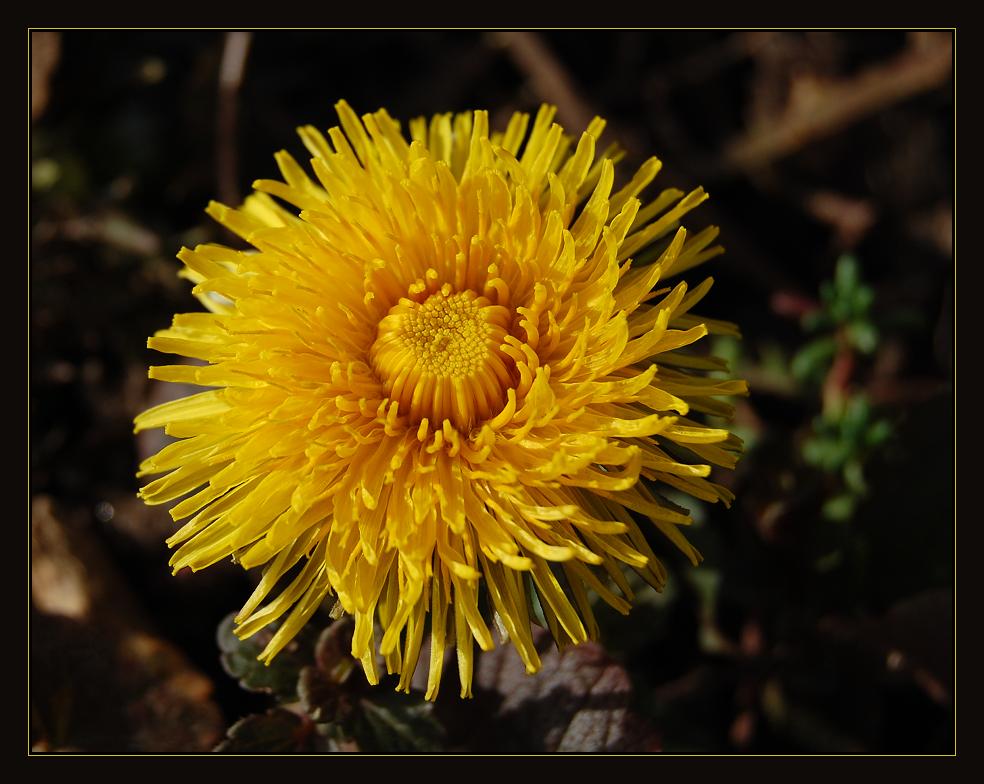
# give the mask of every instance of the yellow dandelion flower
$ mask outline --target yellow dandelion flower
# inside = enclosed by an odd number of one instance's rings
[[[179,252],[195,294],[210,312],[182,314],[147,341],[150,348],[207,362],[151,367],[150,378],[217,388],[149,409],[136,418],[136,430],[160,427],[178,439],[141,464],[139,475],[162,474],[139,493],[149,505],[180,501],[169,511],[176,521],[190,518],[170,539],[173,569],[201,569],[231,556],[246,569],[263,566],[262,578],[237,618],[237,635],[246,638],[277,619],[284,620],[259,658],[274,658],[329,595],[355,622],[352,650],[372,684],[378,681],[377,652],[408,691],[427,627],[431,645],[427,698],[437,695],[446,647],[455,646],[462,696],[470,695],[475,641],[483,651],[495,646],[490,624],[512,642],[530,674],[540,667],[530,619],[544,618],[558,645],[582,642],[599,634],[588,591],[627,614],[633,594],[621,569],[627,564],[659,590],[666,574],[636,520],[648,520],[696,564],[701,558],[680,531],[691,519],[658,493],[665,485],[707,501],[732,501],[728,490],[707,480],[711,464],[733,468],[741,442],[727,431],[687,417],[692,411],[726,416],[731,408],[717,397],[748,392],[744,382],[706,376],[726,367],[722,360],[683,350],[710,332],[738,334],[734,326],[691,313],[712,284],[663,283],[721,252],[713,226],[690,237],[679,220],[708,197],[701,188],[639,198],[661,168],[653,157],[614,193],[616,151],[595,154],[605,122],[596,118],[575,143],[554,121],[554,107],[514,115],[503,132],[489,134],[486,111],[412,120],[409,141],[385,110],[359,117],[341,101],[339,129],[300,128],[317,182],[285,151],[275,156],[285,181],[260,180],[239,210],[212,202],[207,212],[253,247],[245,251],[209,244]]]

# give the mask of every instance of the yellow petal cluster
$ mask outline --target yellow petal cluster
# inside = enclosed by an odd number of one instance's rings
[[[560,646],[597,637],[591,593],[625,614],[633,597],[622,567],[628,565],[659,590],[666,574],[640,526],[657,529],[697,564],[700,556],[680,532],[692,520],[659,494],[667,486],[707,501],[732,501],[728,489],[707,480],[712,465],[734,467],[741,445],[735,436],[690,417],[695,413],[728,416],[731,407],[718,397],[748,392],[744,382],[707,375],[727,368],[722,361],[688,348],[710,332],[738,334],[733,325],[693,315],[712,279],[690,288],[676,277],[721,252],[713,227],[690,236],[679,220],[707,197],[703,190],[646,192],[661,166],[654,157],[615,190],[616,150],[595,150],[605,122],[596,118],[576,141],[554,122],[554,107],[514,115],[503,132],[490,133],[486,111],[411,121],[408,140],[386,110],[359,116],[341,101],[340,125],[323,134],[312,127],[299,128],[314,179],[285,151],[276,156],[284,181],[260,180],[240,209],[212,203],[207,212],[252,247],[241,251],[209,243],[178,254],[206,312],[182,314],[147,341],[152,349],[200,361],[151,367],[150,378],[215,388],[152,408],[136,417],[137,430],[160,427],[177,439],[141,465],[139,476],[161,474],[139,493],[148,504],[176,503],[169,512],[184,525],[171,538],[173,568],[198,570],[231,556],[246,569],[262,566],[262,578],[237,618],[237,634],[246,638],[279,618],[282,622],[260,658],[274,658],[329,595],[355,622],[352,651],[374,684],[382,663],[406,691],[429,635],[428,699],[436,697],[447,647],[456,649],[462,697],[471,694],[474,643],[485,651],[495,646],[493,628],[512,642],[530,674],[540,667],[530,625],[542,618]]]

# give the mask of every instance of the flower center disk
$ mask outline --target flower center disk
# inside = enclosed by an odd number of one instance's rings
[[[512,361],[501,349],[510,327],[511,315],[507,309],[470,290],[455,293],[446,285],[422,301],[402,298],[379,323],[377,337],[370,350],[371,362],[390,400],[398,401],[400,413],[416,424],[425,418],[436,427],[448,419],[454,427],[466,433],[472,426],[496,415],[504,406],[508,389],[514,385],[510,371]]]

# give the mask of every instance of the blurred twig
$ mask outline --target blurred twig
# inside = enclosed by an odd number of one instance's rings
[[[569,129],[580,129],[586,127],[591,118],[600,114],[582,94],[572,77],[537,33],[521,32],[495,33],[494,40],[503,45],[516,65],[529,79],[531,87],[540,99],[557,105],[559,118]],[[778,285],[799,294],[801,289],[781,264],[773,263],[762,249],[733,222],[721,215],[713,203],[702,206],[703,215],[708,221],[726,225],[727,246],[742,258],[746,275],[769,290]],[[637,155],[648,146],[639,133],[609,121],[608,126],[614,137],[629,150]],[[682,186],[690,179],[664,161],[662,175],[667,181]]]
[[[60,219],[42,218],[33,231],[33,237],[36,242],[46,242],[56,239],[64,239],[72,242],[101,244],[134,255],[144,257],[152,256],[160,252],[161,239],[158,235],[134,221],[131,217],[118,210],[105,210],[86,215]]]
[[[32,120],[36,120],[43,114],[48,102],[50,86],[50,80],[59,62],[61,51],[60,34],[56,32],[31,32],[31,112]]]
[[[652,84],[657,86],[662,90],[678,90],[694,86],[718,76],[725,69],[733,66],[758,50],[768,42],[773,33],[765,33],[757,36],[745,34],[734,34],[712,42],[664,65],[652,76]]]
[[[947,203],[941,203],[921,213],[913,215],[907,226],[908,233],[913,238],[932,247],[944,256],[949,257],[953,255],[953,210],[951,205]]]
[[[533,91],[540,97],[557,105],[559,118],[565,126],[576,129],[586,128],[596,114],[586,100],[581,96],[567,70],[538,34],[530,32],[497,32],[492,34],[492,40],[503,47],[518,69],[528,77]]]
[[[217,155],[217,186],[221,198],[227,205],[236,205],[239,201],[237,169],[238,149],[237,140],[238,98],[252,35],[248,32],[228,32],[225,37],[219,75],[219,94],[216,133]]]
[[[828,225],[833,230],[835,243],[839,250],[850,250],[857,246],[876,222],[878,215],[876,209],[870,200],[852,197],[829,190],[816,190],[806,195],[803,200],[806,211],[817,220]]]
[[[727,145],[724,154],[725,164],[735,169],[753,169],[790,154],[819,139],[830,135],[886,107],[924,91],[943,85],[952,73],[952,36],[948,33],[922,33],[913,35],[910,44],[903,53],[889,62],[868,68],[856,77],[839,81],[829,81],[803,76],[794,83],[786,108],[780,115],[758,125]]]
[[[865,391],[871,403],[876,406],[893,405],[911,405],[931,400],[947,392],[947,384],[939,379],[924,377],[916,377],[909,379],[888,378],[876,379],[869,383]]]

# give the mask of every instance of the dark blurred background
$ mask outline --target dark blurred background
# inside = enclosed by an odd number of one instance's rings
[[[671,585],[662,596],[643,589],[629,618],[601,609],[606,654],[631,687],[628,709],[648,724],[662,749],[716,752],[951,752],[953,747],[953,85],[951,32],[841,32],[633,31],[512,33],[363,31],[256,32],[32,32],[31,242],[31,491],[32,495],[31,740],[35,750],[188,751],[211,749],[238,718],[270,708],[270,695],[242,689],[220,666],[215,628],[248,596],[252,579],[230,563],[171,577],[164,540],[173,527],[165,509],[144,507],[136,497],[135,465],[162,445],[160,434],[132,435],[132,416],[176,391],[146,380],[146,338],[178,312],[199,309],[174,257],[182,245],[234,240],[203,214],[209,199],[237,202],[256,178],[278,177],[272,153],[284,148],[306,161],[295,127],[336,125],[332,105],[344,97],[361,113],[384,107],[397,119],[486,107],[499,128],[512,112],[555,102],[566,130],[578,133],[596,113],[610,121],[605,137],[626,149],[622,175],[653,153],[665,162],[656,187],[706,187],[712,198],[686,220],[689,229],[718,224],[727,253],[705,266],[716,282],[700,313],[740,324],[743,340],[717,339],[713,346],[751,386],[733,425],[748,447],[736,473],[717,476],[738,495],[732,510],[677,498],[695,511],[694,541],[706,558],[696,571],[665,546]],[[450,729],[445,748],[479,748]]]

